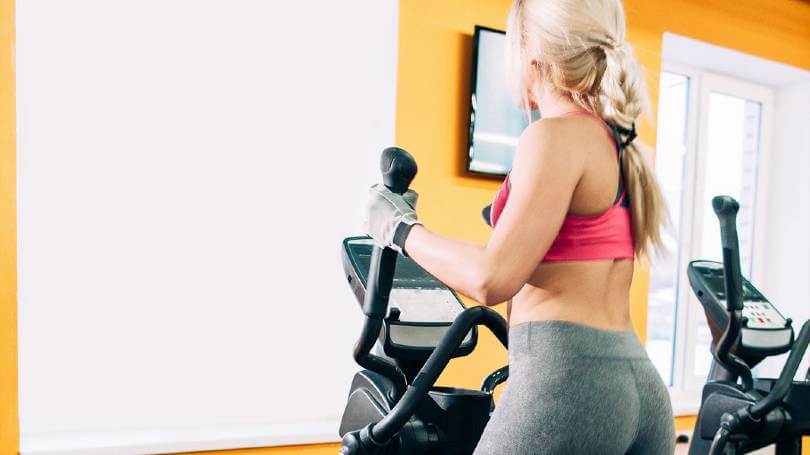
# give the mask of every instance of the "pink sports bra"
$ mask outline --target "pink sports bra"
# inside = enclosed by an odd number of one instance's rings
[[[619,193],[613,205],[601,214],[586,216],[567,215],[554,241],[545,256],[542,262],[612,259],[634,259],[632,227],[630,210],[626,201],[626,193],[620,180]],[[490,218],[492,226],[496,226],[498,220],[508,200],[510,189],[509,177],[508,175],[496,195],[491,207]],[[618,141],[605,122],[599,119],[616,147],[618,158],[621,151]],[[594,115],[586,111],[576,111],[567,115]]]

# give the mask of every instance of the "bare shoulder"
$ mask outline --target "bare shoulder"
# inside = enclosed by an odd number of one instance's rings
[[[527,126],[522,133],[519,140],[519,143],[545,143],[559,139],[562,132],[560,128],[564,123],[561,118],[549,118],[534,121]]]
[[[575,169],[581,167],[582,160],[577,156],[583,148],[575,145],[581,142],[582,128],[581,118],[573,117],[555,117],[540,120],[533,122],[524,130],[519,139],[515,157],[515,168],[525,165],[531,166],[543,163],[548,166],[564,169]]]

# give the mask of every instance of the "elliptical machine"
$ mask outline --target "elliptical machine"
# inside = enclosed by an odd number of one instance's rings
[[[456,294],[409,259],[390,249],[376,247],[368,237],[350,237],[343,241],[342,255],[344,271],[364,314],[364,326],[354,350],[354,359],[364,369],[355,374],[339,430],[342,441],[341,454],[425,454],[459,455],[472,453],[494,408],[493,393],[496,386],[508,378],[508,366],[497,370],[485,378],[480,390],[434,386],[435,382],[451,359],[469,354],[477,343],[477,325],[485,325],[506,348],[508,332],[506,321],[496,311],[480,306],[466,309]],[[381,167],[384,184],[393,192],[402,194],[407,190],[417,171],[416,163],[407,151],[391,146],[382,152]]]
[[[729,196],[716,196],[711,203],[720,223],[723,257],[723,263],[700,260],[691,262],[688,267],[688,279],[704,309],[713,340],[714,360],[702,393],[701,406],[695,428],[689,454],[733,455],[747,453],[775,443],[776,455],[800,455],[802,451],[802,435],[810,435],[810,369],[805,380],[794,382],[794,377],[810,340],[810,321],[805,322],[795,340],[791,320],[784,318],[768,299],[741,275],[736,219],[739,203]],[[789,356],[778,379],[753,379],[751,369],[767,357],[790,351]]]

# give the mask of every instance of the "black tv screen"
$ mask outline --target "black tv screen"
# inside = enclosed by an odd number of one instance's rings
[[[505,32],[480,26],[476,26],[473,42],[473,61],[471,91],[471,103],[467,169],[469,173],[497,176],[505,176],[510,170],[519,136],[528,124],[527,113],[518,107],[509,89],[506,78],[505,43]],[[532,114],[537,117],[537,113]]]

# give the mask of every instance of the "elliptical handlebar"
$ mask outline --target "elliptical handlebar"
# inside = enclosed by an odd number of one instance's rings
[[[739,203],[730,196],[717,196],[712,199],[712,205],[720,225],[723,256],[727,311],[743,310],[743,301],[742,282],[738,236],[736,225],[736,217],[739,210]]]
[[[363,313],[369,317],[385,317],[388,306],[388,300],[393,280],[398,253],[390,248],[382,248],[375,246],[372,252],[372,256],[369,270],[367,290],[363,304]],[[406,150],[396,147],[387,147],[381,154],[380,166],[383,182],[388,189],[395,193],[402,194],[406,192],[417,172],[417,166],[413,157]]]
[[[472,328],[477,325],[484,325],[494,334],[504,347],[508,347],[508,328],[503,318],[494,310],[481,306],[476,306],[465,310],[458,315],[441,341],[436,347],[401,399],[389,413],[371,429],[371,434],[376,441],[386,441],[392,437],[398,432],[420,405],[439,376],[452,358],[454,353]]]
[[[796,339],[778,379],[769,393],[761,400],[750,406],[748,411],[752,418],[759,419],[775,408],[784,399],[787,394],[801,362],[810,343],[810,319],[803,324],[803,325]]]
[[[742,311],[744,307],[743,297],[738,235],[736,225],[736,217],[739,210],[739,203],[730,196],[715,196],[711,202],[720,224],[723,256],[724,279],[726,299],[726,305],[729,316],[728,323],[715,351],[715,359],[730,372],[740,377],[744,390],[748,391],[753,388],[753,379],[751,371],[747,364],[738,357],[730,352],[739,337],[743,323]]]
[[[393,408],[379,422],[367,426],[360,430],[347,433],[342,440],[341,454],[370,454],[381,453],[389,443],[391,438],[398,433],[423,402],[438,377],[445,368],[470,330],[477,325],[485,325],[505,347],[508,347],[508,328],[505,320],[494,310],[480,305],[463,311],[457,316],[440,343],[436,347],[405,393]]]
[[[390,360],[370,353],[371,349],[379,337],[383,319],[386,315],[398,254],[395,250],[373,246],[368,275],[368,283],[362,307],[365,318],[360,338],[355,345],[354,356],[355,360],[360,366],[383,375],[393,382],[392,399],[397,399],[405,392],[407,381],[405,375],[399,367]],[[416,162],[408,152],[398,147],[389,147],[384,149],[381,156],[380,167],[384,184],[393,192],[401,194],[406,192],[417,172]]]
[[[424,403],[435,382],[459,349],[471,330],[478,325],[483,325],[490,329],[504,347],[508,347],[508,323],[494,310],[480,306],[468,308],[459,313],[410,384],[400,368],[388,359],[371,354],[370,350],[379,337],[383,321],[386,316],[398,254],[391,249],[374,247],[372,251],[365,296],[362,307],[365,318],[363,332],[355,347],[355,359],[359,364],[392,380],[393,384],[391,401],[396,402],[381,420],[370,423],[359,429],[344,433],[340,450],[343,455],[371,455],[387,453],[392,444],[392,440],[404,427]],[[381,163],[384,184],[394,193],[404,193],[417,172],[415,160],[404,150],[392,146],[383,151]],[[439,444],[440,434],[434,426],[428,424],[420,435],[426,447]],[[508,368],[504,367],[489,376],[484,385],[493,387],[508,378]]]

